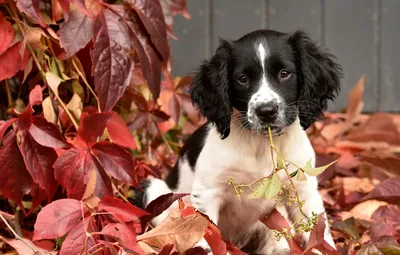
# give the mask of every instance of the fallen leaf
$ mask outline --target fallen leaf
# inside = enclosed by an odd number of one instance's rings
[[[391,157],[385,158],[376,157],[368,156],[362,156],[361,160],[379,168],[386,171],[391,173],[400,177],[400,159],[398,158]]]
[[[349,93],[348,98],[348,102],[346,110],[346,112],[349,121],[354,121],[361,112],[364,105],[363,99],[363,95],[365,86],[365,75],[363,75],[352,90]]]
[[[134,230],[130,228],[126,225],[119,223],[109,223],[103,228],[101,232],[102,234],[110,236],[114,238],[118,241],[121,246],[130,252],[134,252],[140,254],[138,255],[143,255],[145,254],[143,250],[138,245],[136,241],[136,234]]]
[[[390,178],[383,181],[378,184],[364,199],[365,200],[375,199],[378,200],[395,203],[400,200],[400,177],[393,177],[395,178]]]

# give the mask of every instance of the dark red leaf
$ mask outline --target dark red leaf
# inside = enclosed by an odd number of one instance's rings
[[[168,61],[170,53],[169,47],[167,39],[166,26],[164,18],[163,13],[159,0],[127,0],[131,5],[137,12],[140,18],[150,37],[151,42],[153,43],[158,52],[162,57],[165,62]]]
[[[143,96],[142,94],[139,94],[132,90],[133,89],[128,88],[127,91],[128,91],[130,96],[132,100],[136,105],[138,107],[140,111],[147,111],[148,109],[148,105],[147,101]]]
[[[95,88],[99,98],[102,111],[110,111],[122,95],[128,85],[129,85],[134,65],[133,57],[129,55],[132,48],[128,30],[121,21],[119,16],[107,9],[102,11],[96,20],[94,27],[94,48],[92,52],[94,82]]]
[[[62,186],[63,188],[67,190],[68,197],[77,199],[81,199],[84,193],[91,171],[96,171],[96,185],[94,195],[101,198],[105,196],[112,195],[112,190],[111,181],[98,161],[98,160],[91,155],[88,150],[72,148],[64,152],[57,160],[54,165],[54,169],[55,177]]]
[[[152,112],[152,113],[155,118],[153,118],[157,121],[155,122],[162,122],[166,121],[171,117],[163,111],[156,109],[155,108]]]
[[[121,16],[125,18],[130,30],[130,39],[133,41],[134,47],[138,55],[145,79],[147,80],[149,88],[152,94],[154,99],[158,98],[160,93],[161,75],[162,60],[160,56],[154,47],[144,28],[139,19],[135,14],[130,12],[126,10],[119,9]]]
[[[118,241],[121,246],[130,252],[136,252],[134,253],[144,254],[143,250],[139,247],[136,241],[136,234],[134,230],[130,228],[126,225],[119,223],[110,223],[103,228],[101,232],[103,234],[110,236],[114,238]]]
[[[47,121],[44,117],[40,116],[33,116],[32,119],[32,124],[29,129],[29,132],[35,140],[38,143],[43,146],[55,148],[69,148],[70,146],[66,141],[55,124]]]
[[[135,120],[131,123],[129,125],[129,129],[132,130],[136,130],[142,128],[146,125],[149,115],[148,113],[140,112],[139,111],[136,115]]]
[[[374,213],[373,213],[371,218],[376,222],[387,222],[396,224],[400,226],[400,216],[399,218],[400,212],[400,206],[396,205],[392,205],[390,204],[388,205],[379,207]]]
[[[381,223],[376,223],[370,226],[370,237],[373,242],[377,241],[382,237],[387,236],[391,236],[395,235],[397,231],[395,227],[399,226],[391,223],[379,222]]]
[[[17,118],[12,118],[12,119],[5,121],[0,121],[0,142],[2,141],[5,133],[9,127],[11,127],[12,124],[16,121],[17,121]]]
[[[45,147],[37,143],[33,138],[28,132],[23,132],[21,135],[21,141],[19,145],[20,150],[24,160],[26,167],[32,178],[34,182],[38,184],[42,189],[46,191],[48,197],[48,201],[50,201],[54,194],[58,185],[54,177],[53,165],[57,158],[57,155],[53,148]]]
[[[87,238],[87,249],[89,249],[95,245],[95,241],[92,236],[87,237],[86,232],[86,231],[91,232],[92,232],[92,226],[89,225],[90,221],[90,217],[87,217],[77,223],[70,231],[62,244],[60,252],[60,255],[64,255],[81,254],[84,249],[86,236]]]
[[[8,49],[7,51],[0,55],[0,81],[6,79],[13,77],[19,70],[23,70],[25,67],[30,56],[29,51],[25,50],[24,54],[22,59],[20,52],[19,53],[21,46],[21,42],[18,42]]]
[[[154,200],[149,203],[145,209],[145,211],[151,214],[142,218],[142,224],[143,226],[159,215],[167,209],[177,200],[189,194],[186,193],[169,193],[160,196]]]
[[[362,156],[361,160],[370,164],[400,177],[400,160],[399,158],[389,157],[385,158],[368,156]]]
[[[134,149],[136,148],[136,144],[131,133],[130,132],[124,120],[117,114],[113,114],[107,126],[107,128],[108,134],[113,143],[115,143],[124,147]]]
[[[185,251],[184,255],[207,255],[207,253],[204,249],[204,248],[198,246],[196,247],[190,248],[189,250]],[[212,253],[215,254],[227,254],[225,253]]]
[[[38,24],[43,27],[47,27],[43,19],[40,14],[40,0],[16,0],[17,6],[17,7],[20,11],[25,13],[34,23]]]
[[[21,206],[21,208],[24,208],[21,201],[23,196],[28,193],[31,189],[33,181],[29,173],[26,169],[23,158],[21,154],[17,144],[15,132],[13,131],[10,135],[3,147],[0,148],[0,189],[0,193],[6,197],[13,200]]]
[[[111,174],[114,178],[126,184],[138,186],[136,182],[135,167],[135,162],[131,154],[121,147],[116,144],[111,143],[106,141],[96,143],[92,148],[91,151],[93,154],[100,162],[107,172]]]
[[[103,134],[104,130],[112,117],[113,113],[111,112],[104,112],[100,113],[95,113],[91,115],[87,116],[82,115],[81,119],[81,123],[78,129],[78,135],[89,145],[87,146],[91,146],[96,142],[97,138],[101,136]]]
[[[182,14],[185,18],[190,19],[190,15],[188,12],[186,4],[186,0],[160,0],[160,1],[164,15],[165,21],[167,25],[168,31],[169,36],[170,36],[176,39],[172,31],[173,20],[173,16],[177,14]]]
[[[4,53],[9,47],[11,44],[14,38],[15,31],[14,30],[10,23],[8,22],[2,14],[0,11],[0,38],[2,38],[2,40],[0,42],[0,55]]]
[[[365,200],[373,199],[385,201],[389,202],[394,203],[398,202],[400,199],[400,177],[393,177],[395,178],[390,178],[383,181],[378,184],[364,199]]]
[[[61,199],[53,202],[49,204],[42,208],[38,215],[34,228],[34,232],[33,241],[37,240],[46,239],[51,239],[60,238],[73,228],[81,219],[83,215],[87,210],[85,206],[79,200],[71,199]]]
[[[32,123],[32,116],[33,110],[29,104],[22,113],[18,115],[17,126],[18,130],[23,131],[28,131]]]
[[[179,120],[180,114],[180,105],[177,97],[175,93],[174,93],[171,98],[169,102],[169,113],[172,118],[177,125]]]
[[[310,252],[314,249],[319,250],[322,254],[331,255],[339,255],[341,254],[337,251],[327,243],[324,239],[324,234],[326,225],[325,224],[325,219],[323,215],[324,214],[320,214],[318,218],[317,224],[310,234],[310,237],[305,250],[303,254],[313,254]]]
[[[98,208],[101,211],[106,211],[112,213],[115,217],[115,218],[121,222],[127,222],[134,221],[141,217],[148,215],[150,214],[147,212],[129,203],[125,203],[120,199],[113,197],[104,197],[100,202]]]
[[[67,21],[62,24],[59,32],[60,34],[60,46],[66,50],[66,54],[62,54],[59,59],[66,59],[72,56],[77,53],[80,49],[84,48],[87,44],[92,38],[93,32],[93,17],[90,17],[83,12],[79,9],[75,8],[71,8],[69,11],[69,15]]]
[[[31,106],[39,105],[43,102],[43,98],[41,86],[40,85],[36,85],[31,91],[29,95],[29,102]]]
[[[167,244],[167,246],[166,244],[158,254],[159,255],[170,255],[173,249],[174,245],[175,244]]]
[[[217,226],[211,223],[209,223],[209,225],[206,230],[205,233],[204,237],[207,242],[209,245],[213,254],[226,254],[227,252],[227,247],[222,237],[221,232],[217,227]]]

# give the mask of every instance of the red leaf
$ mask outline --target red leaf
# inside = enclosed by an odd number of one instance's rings
[[[126,88],[129,84],[134,66],[134,62],[132,57],[129,54],[132,48],[128,30],[126,28],[122,23],[119,16],[109,10],[104,10],[98,17],[94,26],[94,48],[92,52],[94,81],[95,89],[99,98],[102,111],[110,111],[122,95]]]
[[[83,252],[85,244],[86,233],[87,229],[89,233],[92,232],[92,226],[89,226],[90,221],[90,217],[86,217],[86,218],[82,220],[71,229],[61,246],[60,255],[65,255],[80,254]],[[87,237],[88,239],[87,245],[87,249],[89,249],[96,244],[94,240],[93,237]]]
[[[25,67],[30,56],[29,51],[25,50],[24,54],[22,59],[20,52],[19,53],[21,46],[21,42],[18,42],[11,47],[5,52],[1,55],[0,56],[0,81],[6,79],[13,77],[19,70],[23,70]]]
[[[136,105],[139,109],[141,111],[148,111],[148,104],[146,100],[143,96],[142,94],[137,93],[131,89],[129,87],[127,90],[129,94],[130,95],[132,100]]]
[[[78,129],[78,135],[87,143],[89,147],[96,143],[97,138],[103,134],[104,130],[112,117],[113,113],[111,112],[104,112],[100,113],[95,113],[86,117],[83,113],[81,119],[81,124]]]
[[[18,130],[25,131],[29,130],[29,129],[32,124],[32,116],[33,110],[29,104],[24,111],[18,116],[17,125]]]
[[[32,136],[40,145],[53,148],[69,148],[70,146],[66,141],[55,124],[49,122],[41,116],[33,116],[32,119],[32,124],[29,129],[29,132]]]
[[[142,218],[142,226],[143,226],[159,215],[166,210],[177,200],[189,194],[185,193],[174,193],[170,192],[172,193],[165,194],[158,197],[152,201],[146,206],[145,211],[151,214],[147,216],[146,216]]]
[[[140,21],[138,17],[132,13],[119,9],[121,16],[125,18],[130,30],[130,39],[133,41],[134,47],[138,55],[145,79],[147,80],[149,88],[153,96],[153,99],[158,99],[160,92],[161,74],[162,60],[160,56],[153,46],[146,32],[142,26]]]
[[[0,11],[0,38],[2,38],[2,40],[0,42],[0,55],[4,53],[9,47],[11,44],[14,38],[15,31],[14,30],[10,23],[8,22],[2,14]]]
[[[35,183],[38,183],[41,188],[46,191],[49,202],[54,194],[58,185],[54,177],[53,165],[57,157],[56,152],[51,148],[42,146],[35,141],[29,133],[25,132],[21,134],[21,141],[19,145],[20,150],[24,160],[26,167],[32,178]]]
[[[226,244],[223,240],[222,237],[221,232],[217,227],[217,226],[212,223],[209,223],[209,225],[206,230],[205,233],[204,237],[211,249],[213,254],[226,254],[227,252],[227,248]]]
[[[26,169],[21,153],[19,150],[16,139],[15,132],[13,131],[7,141],[4,145],[0,150],[0,174],[0,193],[6,197],[13,200],[21,206],[21,208],[24,208],[21,201],[23,196],[28,193],[31,189],[33,181],[30,175]]]
[[[173,20],[173,16],[177,14],[182,14],[185,18],[190,19],[190,15],[187,10],[186,4],[186,0],[161,0],[160,2],[163,10],[165,21],[167,25],[168,31],[169,36],[170,36],[176,39],[176,38],[172,31]]]
[[[126,225],[119,223],[110,223],[103,228],[101,232],[103,234],[111,236],[118,240],[121,246],[128,250],[130,252],[135,252],[140,254],[144,254],[143,250],[139,247],[136,241],[136,235],[135,231],[131,229]]]
[[[128,222],[137,220],[139,218],[149,214],[141,209],[129,203],[125,203],[120,199],[113,197],[104,197],[100,202],[98,208],[101,211],[106,211],[112,213],[119,221],[124,222]]]
[[[375,199],[378,200],[386,201],[392,203],[397,203],[400,199],[400,177],[393,177],[395,178],[390,178],[383,181],[378,184],[363,200]]]
[[[180,105],[177,97],[175,93],[174,93],[171,98],[169,102],[169,114],[172,118],[177,125],[179,120],[180,114]]]
[[[138,186],[136,182],[135,166],[135,162],[131,154],[121,147],[115,144],[105,141],[94,144],[91,151],[95,157],[99,160],[101,164],[105,169],[108,172],[116,179],[126,184]]]
[[[62,186],[63,188],[67,190],[68,197],[77,199],[81,199],[84,193],[91,171],[96,171],[96,185],[94,195],[100,198],[105,196],[112,195],[112,190],[111,181],[98,161],[98,160],[91,155],[88,150],[72,148],[64,152],[57,160],[54,165],[54,169],[55,177]]]
[[[374,213],[373,213],[371,218],[376,222],[388,222],[396,224],[400,226],[400,216],[399,218],[400,212],[400,206],[396,205],[392,205],[388,205],[379,207]]]
[[[150,36],[151,41],[165,62],[168,61],[170,53],[167,37],[165,20],[159,0],[127,0],[137,12],[143,24]]]
[[[16,0],[17,6],[17,7],[20,11],[25,13],[34,23],[38,24],[43,27],[47,27],[43,19],[40,14],[40,0]]]
[[[291,228],[287,220],[274,208],[269,214],[260,219],[261,222],[265,224],[268,228],[280,231],[283,231],[283,229],[287,229]],[[291,252],[292,255],[298,254],[302,254],[303,251],[299,244],[297,243],[295,239],[291,238],[292,239],[287,239]]]
[[[10,126],[16,121],[17,121],[17,118],[12,118],[12,119],[5,121],[0,121],[0,142],[2,141],[5,133]]]
[[[136,148],[136,144],[125,122],[119,115],[115,113],[110,120],[107,126],[107,130],[110,138],[112,142],[128,148],[134,149]]]
[[[79,200],[71,199],[61,199],[53,202],[49,204],[42,208],[38,215],[34,228],[34,233],[33,240],[50,239],[60,238],[73,228],[81,219],[83,213],[87,211],[87,210],[82,204]]]
[[[79,9],[75,8],[71,8],[69,11],[69,15],[68,20],[61,25],[60,34],[60,46],[66,50],[66,53],[58,57],[61,59],[66,59],[72,56],[77,53],[80,49],[84,48],[87,44],[92,38],[93,32],[93,18],[87,15]]]
[[[383,158],[379,157],[363,156],[361,160],[370,164],[400,177],[400,159],[398,158],[391,157]]]
[[[337,251],[327,243],[324,239],[324,234],[326,225],[325,224],[325,219],[323,215],[324,214],[320,214],[318,218],[317,224],[313,230],[311,231],[309,240],[307,244],[307,246],[303,254],[314,254],[310,251],[314,249],[321,251],[319,252],[322,252],[322,254],[331,255],[339,255],[341,254]]]
[[[36,85],[31,91],[29,95],[29,102],[31,106],[39,105],[43,102],[43,98],[41,86],[40,85]]]

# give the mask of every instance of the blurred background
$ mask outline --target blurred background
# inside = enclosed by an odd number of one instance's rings
[[[210,58],[218,45],[218,37],[234,40],[253,30],[266,28],[286,32],[302,29],[309,33],[312,38],[333,52],[337,57],[339,62],[343,67],[345,74],[340,95],[336,101],[330,105],[329,110],[338,111],[346,106],[348,93],[362,75],[366,74],[364,97],[364,112],[375,112],[379,111],[400,112],[400,86],[396,86],[400,81],[400,73],[397,69],[400,52],[398,48],[400,44],[400,0],[186,0],[191,19],[187,20],[181,16],[176,16],[174,20],[174,31],[179,41],[171,40],[172,56],[172,74],[177,75],[185,75],[193,72],[203,59]]]

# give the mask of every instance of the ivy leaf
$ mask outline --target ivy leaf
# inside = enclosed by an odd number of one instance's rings
[[[13,77],[19,70],[23,70],[25,67],[28,61],[29,57],[30,56],[29,51],[25,50],[22,59],[20,52],[21,46],[21,42],[18,42],[9,48],[2,54],[0,56],[0,81]]]
[[[83,206],[79,200],[71,199],[61,199],[53,202],[49,204],[42,208],[38,215],[34,228],[34,232],[33,241],[44,239],[51,239],[60,238],[73,228],[81,219],[82,215],[87,209]]]
[[[62,244],[61,249],[59,254],[61,255],[82,254],[83,250],[84,250],[86,237],[87,239],[87,249],[89,249],[95,245],[95,241],[93,236],[87,237],[86,232],[87,230],[90,234],[94,228],[88,224],[91,222],[90,217],[86,217],[77,223],[69,232]]]
[[[303,171],[308,174],[312,176],[316,176],[320,174],[324,171],[329,167],[338,161],[339,160],[336,160],[324,166],[319,167],[315,168],[309,167],[310,164],[307,161],[306,167],[302,168]]]
[[[66,59],[72,56],[77,53],[80,49],[84,48],[87,44],[92,38],[93,32],[93,17],[90,17],[77,8],[71,8],[69,11],[69,15],[68,20],[61,25],[60,34],[60,46],[66,50],[66,53],[61,55],[59,59]]]
[[[395,203],[400,200],[400,177],[393,177],[395,178],[390,178],[385,180],[381,182],[377,185],[375,187],[364,199],[364,200],[368,200],[373,199]]]
[[[29,173],[26,169],[23,158],[17,144],[15,132],[12,131],[2,147],[0,149],[0,173],[1,171],[0,180],[0,193],[6,197],[13,200],[23,209],[22,201],[22,197],[30,191],[32,186],[33,182],[32,178]]]
[[[293,178],[298,174],[299,170],[298,168],[297,170],[291,173],[290,172],[290,177]]]
[[[2,13],[0,13],[0,38],[2,38],[2,40],[0,42],[0,55],[4,53],[8,49],[12,42],[14,38],[15,32],[13,28],[10,23],[6,20]]]
[[[378,157],[364,156],[361,159],[361,160],[379,168],[386,171],[391,173],[399,177],[400,177],[400,160],[399,158],[389,157],[382,158]]]
[[[38,24],[43,27],[47,27],[43,19],[40,14],[40,0],[16,0],[17,7],[20,11],[25,13],[34,23]]]
[[[134,65],[133,57],[129,55],[132,47],[128,31],[118,15],[105,8],[97,17],[94,27],[94,48],[92,52],[94,81],[95,89],[99,98],[102,111],[110,111],[114,106],[122,95],[130,82]]]
[[[164,17],[162,9],[159,0],[127,0],[138,14],[145,28],[150,36],[150,40],[154,45],[158,52],[162,57],[165,62],[169,60],[170,51],[167,39],[166,26]]]
[[[77,199],[81,199],[85,191],[91,171],[96,171],[96,186],[94,192],[94,196],[101,198],[105,196],[109,196],[113,194],[112,191],[111,181],[107,175],[104,169],[95,157],[86,149],[79,149],[73,148],[66,151],[58,157],[54,165],[54,173],[56,178],[63,188],[67,190],[68,197]]]
[[[114,113],[111,118],[107,125],[107,128],[108,134],[111,140],[115,143],[124,147],[131,148],[129,149],[134,149],[136,148],[136,144],[131,133],[130,132],[125,122],[121,117],[120,115]]]
[[[139,19],[135,14],[125,9],[118,8],[120,9],[116,9],[125,19],[129,27],[130,37],[132,41],[139,58],[143,72],[143,74],[148,83],[149,88],[152,94],[154,99],[158,99],[160,92],[161,76],[162,60],[160,56],[154,47],[147,33],[143,28]]]
[[[83,114],[81,116],[81,120],[80,125],[78,129],[78,134],[82,139],[82,140],[86,142],[89,147],[96,143],[98,137],[100,137],[104,132],[104,131],[113,115],[113,113],[111,112],[103,112],[101,113],[95,113],[88,116]]]
[[[303,171],[300,169],[298,172],[297,177],[296,175],[296,180],[302,182],[300,181],[305,181],[307,180],[305,175]]]
[[[92,154],[97,158],[106,171],[112,175],[116,179],[124,183],[129,185],[138,186],[136,182],[135,163],[131,154],[121,147],[115,144],[106,141],[102,141],[95,144],[91,149]]]
[[[150,214],[149,213],[129,203],[125,203],[120,199],[113,197],[104,197],[100,202],[98,208],[100,211],[104,211],[112,213],[118,221],[123,222],[129,222],[134,221],[141,217],[147,216]]]
[[[32,136],[40,145],[53,148],[68,148],[71,146],[66,141],[55,124],[49,122],[41,116],[32,116],[32,123],[29,129],[29,132]]]
[[[31,106],[39,105],[42,104],[43,100],[42,90],[40,85],[36,85],[31,91],[29,94],[29,102]]]
[[[360,238],[359,232],[357,228],[356,221],[354,217],[352,217],[342,221],[335,221],[332,226],[332,229],[340,231],[346,234],[354,240],[359,240]]]
[[[277,168],[280,169],[284,169],[286,166],[284,162],[279,159],[277,161]]]
[[[132,229],[130,228],[126,225],[119,223],[109,223],[103,228],[101,232],[102,234],[110,236],[116,239],[122,247],[129,250],[129,251],[144,255],[144,251],[139,247],[136,241],[136,232]]]
[[[54,194],[58,185],[54,177],[53,167],[52,167],[54,163],[57,158],[57,154],[53,148],[45,147],[37,143],[33,138],[28,132],[24,132],[20,135],[21,141],[19,147],[25,163],[26,167],[32,178],[35,183],[38,183],[41,188],[46,191],[49,202]]]

